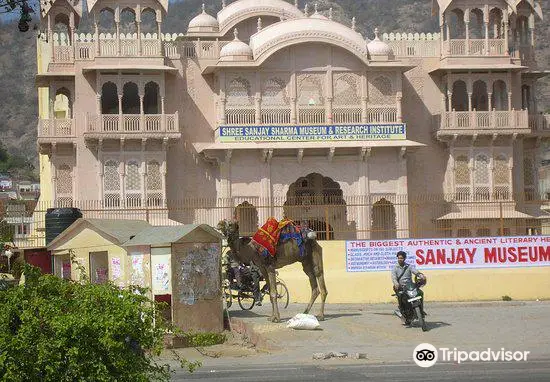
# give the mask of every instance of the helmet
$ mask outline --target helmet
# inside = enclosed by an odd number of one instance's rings
[[[425,275],[421,273],[417,273],[419,274],[415,275],[415,283],[417,286],[418,287],[422,287],[426,285],[427,283],[427,279]]]

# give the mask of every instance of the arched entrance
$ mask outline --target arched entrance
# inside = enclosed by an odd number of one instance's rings
[[[382,198],[374,204],[372,210],[371,239],[376,240],[391,239],[397,237],[396,217],[395,206],[391,202],[384,198]]]
[[[325,177],[317,173],[312,173],[304,177],[301,177],[291,184],[287,193],[287,198],[283,208],[284,215],[297,223],[306,225],[317,232],[317,236],[319,240],[333,240],[337,231],[345,231],[347,226],[346,209],[346,204],[343,198],[343,193],[339,184],[329,177]]]

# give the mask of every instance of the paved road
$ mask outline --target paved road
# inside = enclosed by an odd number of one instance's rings
[[[233,309],[230,314],[253,328],[253,332],[261,341],[263,349],[248,348],[235,340],[227,344],[205,349],[207,357],[193,349],[177,350],[181,355],[190,360],[200,360],[203,366],[193,375],[179,371],[174,380],[193,379],[208,381],[297,381],[321,380],[342,381],[385,380],[410,380],[415,377],[430,381],[496,380],[509,381],[534,380],[550,380],[550,302],[514,302],[434,304],[427,304],[429,331],[424,333],[418,328],[405,328],[393,314],[394,305],[328,305],[326,311],[326,321],[320,323],[322,330],[310,331],[298,331],[287,329],[285,324],[272,324],[266,319],[270,310],[269,306],[257,307],[248,312]],[[531,351],[527,362],[454,364],[441,362],[428,369],[419,368],[412,360],[413,350],[421,343],[429,343],[437,347],[473,351],[496,350]],[[314,360],[311,355],[318,352],[366,353],[367,359],[338,359]],[[303,309],[301,304],[290,305],[281,315],[286,320]]]
[[[530,361],[525,363],[516,364],[504,363],[488,363],[480,364],[474,363],[457,365],[453,364],[438,364],[428,369],[423,369],[410,364],[385,364],[339,365],[333,362],[321,365],[256,365],[247,367],[233,366],[211,369],[203,368],[193,374],[179,373],[172,379],[176,381],[206,381],[244,382],[248,381],[259,382],[271,382],[282,381],[295,382],[318,381],[336,381],[340,382],[363,381],[430,381],[469,381],[484,380],[508,382],[529,381],[550,381],[550,361]]]

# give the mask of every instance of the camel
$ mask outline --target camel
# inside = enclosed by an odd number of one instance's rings
[[[250,238],[240,238],[239,233],[239,226],[237,221],[227,221],[223,220],[218,224],[218,228],[226,238],[229,246],[236,260],[244,264],[249,264],[252,262],[259,267],[261,272],[267,283],[269,288],[272,307],[272,313],[268,320],[275,322],[280,322],[280,315],[277,302],[277,295],[276,288],[271,288],[271,285],[276,285],[276,270],[299,261],[302,265],[303,270],[309,278],[311,289],[311,297],[308,305],[304,312],[308,314],[320,293],[321,299],[321,305],[318,320],[324,320],[324,306],[327,295],[327,291],[324,279],[322,253],[322,249],[315,239],[308,239],[305,243],[305,253],[303,257],[300,257],[300,250],[295,240],[289,240],[283,243],[278,244],[275,257],[265,257],[258,253],[258,252],[251,242]]]

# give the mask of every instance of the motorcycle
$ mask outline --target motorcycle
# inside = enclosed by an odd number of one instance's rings
[[[424,293],[420,288],[426,284],[426,278],[422,274],[421,277],[416,277],[415,282],[409,282],[397,292],[397,294],[392,295],[397,297],[401,303],[399,304],[400,310],[400,316],[404,318],[406,322],[411,322],[415,319],[418,321],[423,331],[427,331],[427,326],[425,320],[425,314],[423,307]]]

